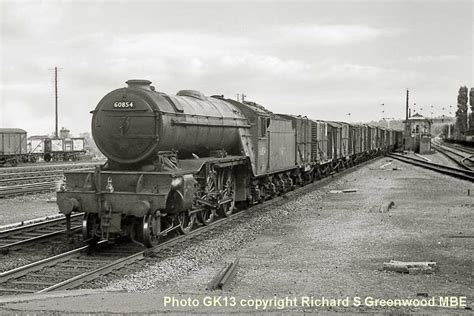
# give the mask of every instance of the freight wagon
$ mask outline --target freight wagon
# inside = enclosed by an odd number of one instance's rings
[[[78,160],[82,154],[86,152],[84,148],[84,138],[53,138],[45,136],[33,136],[28,139],[29,141],[28,145],[30,153],[34,153],[37,157],[41,157],[45,162],[56,161],[61,161]]]
[[[0,128],[0,165],[7,163],[16,166],[18,162],[26,162],[29,156],[27,150],[27,132],[21,129],[17,128]]]
[[[15,128],[0,128],[0,165],[8,164],[14,166],[20,163],[35,162],[40,158],[47,162],[51,161],[68,160],[77,160],[81,155],[85,153],[84,144],[84,138],[79,138],[57,139],[44,136],[34,136],[27,139],[27,132],[21,129]]]

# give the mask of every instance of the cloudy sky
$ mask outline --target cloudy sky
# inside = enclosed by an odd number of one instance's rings
[[[182,89],[198,89],[207,95],[220,94],[234,98],[237,93],[245,93],[250,99],[266,106],[273,112],[303,114],[316,119],[360,121],[378,120],[383,117],[403,118],[404,113],[405,91],[409,88],[412,103],[429,115],[432,106],[436,115],[447,114],[450,105],[455,107],[458,87],[462,85],[473,86],[473,1],[339,1],[287,2],[267,1],[245,2],[223,1],[216,2],[100,1],[16,1],[0,0],[0,127],[22,127],[32,134],[50,133],[54,128],[54,101],[52,67],[60,66],[59,81],[60,126],[68,126],[74,134],[90,130],[91,113],[102,96],[111,90],[125,85],[125,81],[132,78],[150,79],[160,92],[174,93]]]

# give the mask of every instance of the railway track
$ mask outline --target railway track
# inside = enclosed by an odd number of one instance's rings
[[[0,253],[7,253],[12,250],[22,249],[27,246],[37,244],[43,242],[48,242],[53,238],[63,237],[66,232],[65,217],[44,221],[6,230],[0,231]],[[74,214],[71,218],[71,228],[72,232],[76,232],[80,230],[82,226],[82,214]]]
[[[80,169],[89,169],[97,164],[92,163],[84,163],[80,164],[73,164],[53,165],[34,167],[24,167],[1,169],[0,172],[0,198],[19,195],[34,193],[50,192],[55,190],[58,186],[59,182],[62,178],[65,170]]]
[[[50,176],[48,177],[53,177],[59,175],[63,173],[65,169],[56,169],[54,170],[47,170],[27,171],[21,172],[1,173],[0,171],[0,183],[5,183],[9,181],[15,181],[21,179],[28,178],[43,177]]]
[[[0,168],[0,179],[7,174],[12,173],[19,173],[32,172],[52,170],[65,170],[83,168],[90,168],[104,163],[104,161],[98,161],[96,162],[69,163],[59,164],[43,164],[39,165],[37,164],[28,166],[12,167],[4,167]]]
[[[55,191],[57,187],[57,181],[45,181],[47,182],[32,183],[28,184],[18,185],[0,186],[0,198],[3,198],[13,196],[29,194],[36,193],[42,193]]]
[[[168,249],[193,240],[201,240],[207,238],[207,233],[215,232],[220,227],[227,225],[246,215],[250,215],[253,211],[270,206],[279,202],[284,198],[280,197],[259,205],[218,220],[207,226],[199,227],[188,234],[176,237],[149,249],[137,251],[137,245],[130,243],[122,245],[108,245],[104,242],[100,242],[98,249],[92,249],[89,245],[52,257],[29,264],[0,274],[0,295],[30,293],[36,292],[41,293],[57,290],[65,290],[74,288],[86,282],[94,280],[101,276],[162,252]]]
[[[474,170],[474,155],[470,153],[466,150],[463,150],[442,144],[432,141],[432,147],[439,152],[451,160],[459,166],[464,169],[470,170]]]
[[[14,178],[4,179],[0,179],[0,186],[8,185],[23,184],[34,183],[40,181],[51,181],[58,180],[62,178],[62,174],[58,172],[49,175],[27,176]]]
[[[467,147],[459,144],[446,142],[442,142],[441,145],[458,150],[463,152],[467,154],[474,155],[474,148],[470,147]]]
[[[153,248],[137,251],[137,245],[130,243],[106,247],[105,243],[101,243],[96,251],[91,251],[91,246],[87,245],[66,253],[35,262],[0,274],[0,294],[40,293],[74,288],[84,283],[153,255],[192,239],[201,239],[206,237],[205,233],[214,231],[218,227],[240,218],[255,208],[251,208],[246,211],[239,212],[229,217],[215,221],[208,226],[203,226],[192,231],[186,235],[182,235],[162,243]],[[274,204],[278,200],[273,200],[259,206],[264,207]]]
[[[397,160],[411,164],[428,169],[441,173],[451,176],[470,181],[474,183],[474,171],[465,169],[449,167],[447,166],[433,163],[423,160],[405,156],[399,154],[389,153],[391,154],[386,154],[386,156]]]
[[[289,198],[294,198],[315,189],[319,185],[329,182],[335,177],[330,176],[275,198],[236,213],[211,223],[207,226],[202,226],[193,230],[189,234],[181,235],[165,241],[154,247],[144,250],[142,246],[137,251],[137,245],[132,243],[110,245],[109,243],[101,242],[94,249],[89,245],[17,268],[0,273],[0,295],[7,295],[29,293],[41,293],[59,290],[65,290],[75,288],[86,282],[94,280],[101,276],[130,265],[151,256],[158,256],[171,248],[190,241],[198,241],[207,239],[210,233],[214,233],[220,229],[232,229],[232,223],[247,216],[251,216],[257,211],[265,209],[271,209],[270,206],[286,203]],[[344,170],[334,176],[339,176],[367,164],[363,163],[355,167]]]

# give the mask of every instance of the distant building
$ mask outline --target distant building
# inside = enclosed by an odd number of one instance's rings
[[[60,131],[60,138],[63,139],[70,138],[70,130],[64,127],[62,127]]]
[[[431,132],[432,120],[428,119],[417,113],[416,113],[405,121],[405,150],[414,151],[414,152],[422,154],[431,152]]]

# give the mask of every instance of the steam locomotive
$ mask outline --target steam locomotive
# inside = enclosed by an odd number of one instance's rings
[[[364,125],[351,125],[346,123],[311,120],[304,116],[276,114],[254,102],[239,102],[219,96],[206,96],[195,90],[183,90],[174,95],[157,92],[149,80],[129,80],[126,87],[107,93],[92,112],[92,133],[97,146],[108,159],[107,163],[91,171],[66,171],[64,182],[57,194],[58,209],[69,218],[72,212],[84,212],[83,235],[86,240],[109,240],[119,236],[127,236],[149,247],[156,245],[162,237],[176,230],[187,235],[199,221],[203,225],[208,225],[218,217],[227,217],[238,209],[264,201],[341,169],[367,160],[384,151],[392,150],[401,139],[401,132]]]

